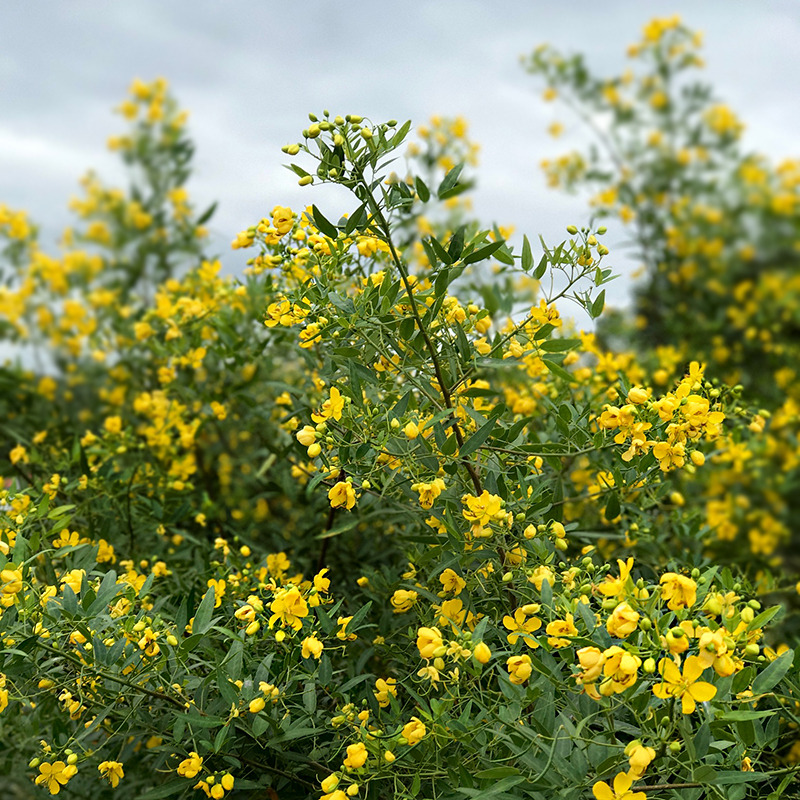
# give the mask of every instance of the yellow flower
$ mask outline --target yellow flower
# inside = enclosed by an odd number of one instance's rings
[[[356,495],[351,483],[344,481],[339,481],[328,491],[328,497],[332,508],[336,508],[344,506],[347,510],[351,510],[356,503]]]
[[[121,432],[122,426],[122,419],[118,416],[110,416],[105,419],[104,426],[106,431],[113,434],[117,434]]]
[[[368,753],[364,744],[361,742],[347,746],[347,756],[343,762],[343,766],[348,769],[358,769],[364,765],[368,757]]]
[[[39,765],[40,775],[36,777],[35,782],[38,785],[44,785],[52,795],[59,794],[62,786],[66,785],[70,778],[77,774],[77,767],[73,765],[68,765],[63,761],[59,760],[51,764],[46,762]]]
[[[696,602],[697,585],[694,580],[685,576],[674,573],[666,573],[661,576],[660,582],[662,599],[666,600],[669,610],[675,610],[691,607]]]
[[[548,638],[548,643],[552,646],[557,648],[569,646],[571,642],[569,638],[562,638],[577,636],[578,632],[574,624],[573,614],[567,613],[564,620],[554,620],[547,624],[546,631]]]
[[[188,757],[181,762],[178,767],[177,770],[178,775],[190,779],[196,777],[201,770],[202,769],[203,759],[197,752],[191,751]]]
[[[616,607],[607,621],[606,627],[609,635],[619,638],[625,638],[636,630],[640,616],[627,602],[623,602],[616,606]]]
[[[13,604],[17,593],[19,593],[23,587],[22,576],[22,569],[7,568],[0,571],[0,606],[7,607]]]
[[[509,670],[509,676],[510,682],[516,685],[520,685],[526,681],[530,676],[532,672],[532,667],[531,658],[527,655],[513,656],[507,659],[507,667]]]
[[[123,763],[116,761],[103,761],[98,767],[102,777],[109,781],[113,789],[116,788],[122,778],[124,778]]]
[[[255,714],[260,713],[264,708],[266,704],[264,697],[258,697],[250,701],[248,708],[249,712]]]
[[[397,698],[396,680],[392,678],[382,679],[384,678],[378,678],[375,685],[377,689],[373,693],[380,707],[384,708],[390,706],[390,696]]]
[[[458,595],[465,587],[466,583],[454,570],[447,568],[439,575],[439,580],[446,592],[450,592]]]
[[[297,587],[292,586],[286,589],[279,590],[269,608],[273,613],[269,621],[269,628],[273,627],[276,621],[280,621],[282,625],[289,625],[295,630],[300,630],[302,626],[302,619],[308,615],[308,606]]]
[[[28,463],[28,457],[26,449],[22,445],[18,445],[12,449],[9,454],[9,460],[12,465],[15,465],[19,463]]]
[[[517,640],[521,637],[527,646],[531,648],[536,648],[540,645],[532,635],[543,625],[541,619],[534,617],[527,618],[527,616],[522,608],[517,608],[514,613],[513,617],[509,615],[504,616],[503,621],[503,626],[511,632],[507,635],[507,641],[512,645],[516,644]]]
[[[654,748],[643,746],[637,739],[625,746],[625,754],[629,760],[630,767],[629,774],[633,778],[638,779],[642,777],[649,765],[656,758],[656,752]]]
[[[418,492],[420,505],[423,509],[430,509],[434,502],[446,487],[444,482],[441,478],[437,478],[430,483],[416,483],[411,486],[412,490]]]
[[[389,602],[393,605],[394,613],[403,613],[409,611],[418,598],[418,593],[412,590],[397,589],[394,593]]]
[[[655,457],[659,462],[660,469],[665,472],[669,471],[675,468],[683,467],[685,462],[685,447],[683,443],[670,444],[669,442],[658,442],[654,444],[652,452]]]
[[[325,400],[321,408],[318,412],[312,414],[312,420],[317,423],[321,423],[327,421],[328,419],[341,420],[344,404],[344,398],[336,387],[331,387],[329,399]]]
[[[417,438],[419,435],[419,428],[416,423],[412,422],[407,423],[403,430],[407,438],[412,440]]]
[[[85,571],[81,569],[72,569],[60,578],[62,585],[69,586],[76,595],[80,592],[84,576],[85,576]]]
[[[305,425],[301,430],[297,432],[295,436],[299,443],[305,447],[309,447],[316,442],[317,432],[313,426]]]
[[[603,652],[596,647],[591,646],[587,646],[577,650],[577,656],[583,672],[577,676],[581,683],[592,683],[602,675],[605,658]]]
[[[643,792],[633,792],[630,790],[633,783],[633,778],[630,774],[622,772],[616,775],[613,782],[613,790],[605,781],[600,781],[594,784],[592,790],[596,800],[646,800],[646,794]]]
[[[483,526],[489,523],[501,510],[502,500],[499,496],[491,494],[485,489],[479,497],[472,495],[463,495],[462,502],[466,507],[462,512],[465,519],[479,526]]]
[[[535,568],[528,578],[529,582],[533,583],[537,590],[540,591],[544,582],[547,581],[552,588],[555,582],[555,577],[551,568],[545,565],[541,565]]]
[[[619,577],[615,578],[607,575],[604,580],[597,588],[600,593],[607,597],[613,596],[620,598],[625,592],[625,588],[634,562],[633,558],[628,558],[627,561],[617,560],[620,572]]]
[[[653,686],[653,694],[662,699],[673,697],[681,699],[683,714],[691,714],[696,708],[696,703],[711,700],[717,693],[717,688],[710,683],[698,680],[705,668],[701,659],[693,655],[687,657],[684,664],[682,676],[678,666],[670,659],[662,659],[659,666],[659,671],[665,680],[661,683]]]
[[[491,658],[492,654],[490,649],[484,642],[480,642],[473,648],[473,656],[480,664],[487,664]]]
[[[641,664],[641,659],[618,646],[613,646],[603,651],[604,662],[603,667],[604,679],[599,688],[600,694],[607,696],[622,692],[634,685],[636,681],[638,668]]]
[[[405,740],[408,745],[413,746],[420,742],[425,736],[427,732],[426,727],[423,722],[416,717],[412,717],[410,722],[405,725],[401,732],[401,737]]]
[[[421,657],[425,659],[431,659],[439,648],[444,646],[444,644],[441,633],[438,628],[432,627],[422,627],[418,629],[417,640],[417,646]]]
[[[305,658],[313,657],[318,660],[320,659],[324,646],[314,635],[304,638],[302,645],[302,657]]]

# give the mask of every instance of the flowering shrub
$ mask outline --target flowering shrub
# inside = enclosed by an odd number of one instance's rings
[[[610,275],[602,228],[568,228],[569,239],[535,254],[527,238],[513,248],[504,229],[471,221],[462,162],[475,154],[462,122],[436,120],[409,153],[407,175],[386,172],[405,144],[411,125],[313,114],[300,142],[285,147],[301,186],[333,182],[353,193],[351,208],[321,211],[314,203],[299,211],[282,206],[235,237],[233,247],[249,256],[242,280],[226,278],[203,249],[203,223],[184,189],[191,151],[182,115],[162,84],[136,84],[120,111],[134,122],[131,134],[111,141],[133,169],[130,192],[108,189],[92,177],[60,255],[45,255],[25,214],[2,209],[5,281],[1,306],[7,338],[25,348],[38,367],[5,367],[6,485],[1,527],[0,763],[11,787],[86,797],[107,791],[144,800],[175,796],[514,798],[788,797],[795,774],[798,681],[794,650],[764,647],[763,636],[781,607],[762,608],[746,578],[699,556],[704,509],[680,503],[676,481],[720,469],[707,456],[737,448],[751,433],[737,392],[709,381],[697,360],[655,384],[632,356],[606,353],[591,333],[572,331],[555,303],[573,301],[598,318]],[[538,292],[522,311],[515,281]],[[670,552],[670,542],[695,540],[697,548]]]
[[[546,99],[561,98],[590,131],[592,142],[584,151],[542,163],[552,185],[570,189],[589,188],[592,211],[600,218],[615,218],[627,225],[643,269],[634,294],[634,317],[610,317],[601,324],[600,340],[613,349],[637,350],[637,359],[654,385],[664,386],[693,358],[706,365],[706,374],[719,383],[737,384],[751,411],[748,435],[711,456],[717,467],[680,486],[685,503],[705,508],[704,541],[718,560],[734,560],[758,576],[762,590],[781,592],[781,600],[797,607],[798,551],[798,448],[800,444],[798,405],[798,240],[800,201],[797,160],[775,163],[742,147],[743,122],[708,87],[691,77],[702,64],[699,52],[701,38],[674,18],[653,20],[644,29],[642,40],[627,50],[634,67],[611,79],[594,76],[581,56],[565,57],[544,46],[535,51],[526,65],[547,81]],[[785,627],[796,641],[799,632],[797,614]]]

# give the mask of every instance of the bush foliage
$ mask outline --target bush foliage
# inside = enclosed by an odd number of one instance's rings
[[[791,358],[788,326],[761,337],[756,308],[721,357],[713,338],[726,335],[751,244],[767,261],[779,259],[778,225],[791,251],[791,221],[774,209],[742,208],[740,224],[719,206],[731,197],[718,175],[698,165],[701,192],[669,177],[671,187],[722,215],[718,252],[697,247],[710,215],[662,199],[668,154],[634,144],[662,107],[642,88],[627,105],[601,90],[633,144],[619,175],[574,156],[551,174],[604,187],[603,211],[635,218],[650,268],[639,300],[644,332],[632,334],[624,321],[582,332],[560,314],[568,301],[600,319],[611,270],[603,225],[568,226],[564,242],[536,244],[473,218],[468,199],[476,151],[463,120],[434,118],[409,145],[410,124],[313,113],[299,143],[283,148],[311,204],[302,210],[279,206],[232,241],[243,257],[240,278],[226,277],[204,241],[213,206],[199,213],[186,191],[193,150],[182,113],[162,80],[135,84],[118,111],[131,122],[127,133],[110,141],[130,168],[130,186],[120,191],[88,175],[57,253],[46,253],[27,214],[0,206],[4,284],[0,291],[1,335],[22,354],[0,371],[6,483],[0,520],[0,764],[11,797],[61,793],[74,797],[425,798],[791,798],[800,752],[796,652],[770,592],[781,587],[780,545],[788,534],[792,436]],[[732,127],[703,107],[708,96],[684,93],[693,110],[674,122],[681,135],[714,155],[714,168],[733,179]],[[664,21],[650,25],[636,55],[654,54],[653,81],[675,60],[695,58],[686,29]],[[595,102],[598,87],[582,64],[539,49],[531,62],[561,92],[570,87],[583,103]],[[314,185],[344,186],[353,198],[347,208],[317,208]],[[713,260],[718,276],[713,303],[685,286],[702,287]],[[695,116],[720,140],[695,139]],[[736,547],[742,523],[756,559]],[[750,284],[768,292],[767,267]]]

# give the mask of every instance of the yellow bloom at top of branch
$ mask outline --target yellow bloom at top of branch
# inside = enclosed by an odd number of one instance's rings
[[[509,671],[509,679],[512,684],[519,685],[528,680],[532,672],[532,664],[530,656],[525,655],[519,656],[512,656],[507,659],[507,667]]]
[[[446,488],[444,481],[440,478],[436,478],[430,483],[414,483],[411,488],[419,494],[419,498],[420,506],[425,509],[430,509],[436,499]]]
[[[692,655],[685,659],[682,675],[679,668],[671,659],[665,658],[660,662],[659,671],[665,681],[653,686],[653,694],[662,699],[673,697],[681,699],[682,709],[683,714],[692,714],[696,708],[696,703],[708,701],[715,697],[718,689],[710,683],[698,680],[706,668],[699,657]]]
[[[123,763],[116,761],[103,761],[98,767],[102,777],[109,781],[113,789],[116,788],[122,778],[124,778]]]
[[[39,765],[40,775],[36,777],[35,782],[38,785],[44,785],[52,795],[59,794],[62,786],[66,785],[70,778],[77,774],[77,767],[71,764],[67,765],[64,761],[58,760],[51,764],[46,762]]]
[[[500,497],[483,490],[480,496],[476,496],[468,494],[462,497],[462,502],[466,507],[462,512],[465,519],[481,527],[487,524],[501,513],[503,501]]]
[[[269,628],[273,627],[276,621],[280,621],[282,625],[288,625],[295,630],[301,630],[303,618],[309,615],[308,605],[297,587],[291,586],[276,593],[275,598],[269,607],[273,613],[269,621]]]
[[[190,779],[196,777],[201,770],[204,759],[196,752],[192,751],[187,758],[182,761],[177,768],[178,775]]]
[[[413,746],[417,744],[424,738],[427,733],[426,725],[417,717],[412,717],[410,722],[405,725],[401,732],[401,736],[409,746]]]
[[[554,620],[549,623],[546,628],[546,632],[548,635],[548,643],[553,647],[559,648],[571,645],[571,638],[579,634],[574,624],[573,614],[567,613],[564,620]]]
[[[593,793],[596,800],[646,800],[646,794],[643,792],[634,792],[630,790],[634,779],[629,773],[621,772],[616,775],[613,782],[613,789],[604,781],[600,781],[594,784],[592,788]]]
[[[447,568],[440,574],[439,579],[440,583],[443,585],[444,591],[458,594],[466,587],[466,582],[455,571],[450,568]]]
[[[345,399],[336,387],[332,387],[330,391],[330,395],[328,399],[324,401],[322,406],[319,411],[312,413],[312,420],[317,423],[321,423],[326,421],[331,418],[337,421],[341,420]]]
[[[660,579],[662,599],[666,600],[669,609],[674,610],[691,607],[696,602],[697,585],[694,580],[685,576],[675,573],[664,573]]]
[[[351,510],[356,504],[356,495],[354,490],[352,484],[346,481],[339,481],[328,491],[328,497],[332,508],[346,507],[347,510]]]
[[[533,649],[539,647],[538,641],[534,638],[533,634],[542,627],[542,620],[533,616],[528,618],[525,612],[522,608],[517,608],[514,612],[513,618],[510,614],[503,617],[503,626],[511,632],[507,635],[507,641],[512,645],[516,644],[517,640],[521,637],[526,645]]]
[[[597,586],[598,591],[606,597],[615,597],[620,598],[625,595],[625,588],[633,566],[634,561],[633,557],[629,557],[627,561],[617,560],[619,571],[619,576],[615,578],[609,575],[605,577],[604,581]]]
[[[428,660],[435,657],[439,648],[444,648],[444,642],[440,630],[435,627],[419,627],[417,634],[417,646],[421,657]]]

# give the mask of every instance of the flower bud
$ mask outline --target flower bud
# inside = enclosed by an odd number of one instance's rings
[[[475,660],[482,664],[486,664],[490,659],[492,654],[490,649],[484,642],[480,642],[474,647],[473,654]]]

